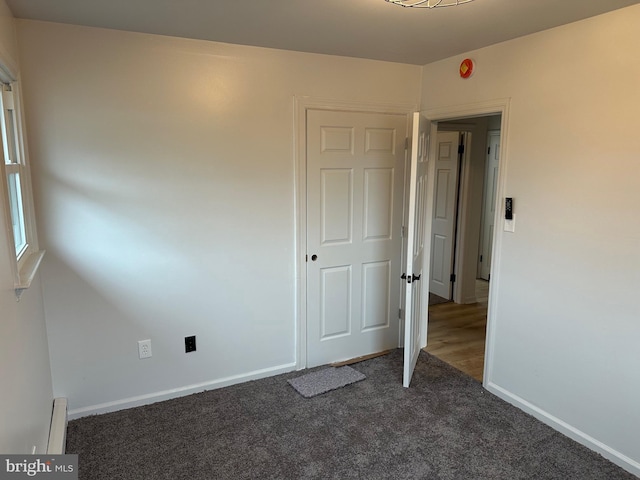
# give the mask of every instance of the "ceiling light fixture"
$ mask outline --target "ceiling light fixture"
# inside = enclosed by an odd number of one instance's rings
[[[473,1],[475,0],[384,0],[390,3],[404,7],[423,8],[428,8],[430,9],[442,7],[446,7],[462,5]]]

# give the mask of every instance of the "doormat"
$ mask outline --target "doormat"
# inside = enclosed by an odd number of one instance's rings
[[[288,383],[299,393],[306,398],[310,398],[345,386],[366,379],[365,375],[348,366],[337,367],[330,367],[309,373],[293,379],[288,380]]]

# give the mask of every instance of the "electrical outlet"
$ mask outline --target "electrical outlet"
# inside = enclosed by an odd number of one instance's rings
[[[152,340],[149,339],[145,340],[138,341],[138,345],[139,359],[142,359],[152,357],[151,341]]]
[[[185,352],[187,353],[191,352],[196,351],[196,336],[187,336],[189,337],[185,337]]]

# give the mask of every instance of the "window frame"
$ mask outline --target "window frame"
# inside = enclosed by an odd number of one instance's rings
[[[0,143],[2,179],[0,184],[7,236],[7,242],[11,256],[11,263],[15,289],[18,300],[24,290],[28,288],[33,280],[44,255],[44,251],[39,249],[36,225],[30,167],[26,141],[21,92],[19,79],[0,60],[0,88],[2,92],[0,99]],[[15,206],[21,209],[24,228],[25,246],[17,252],[11,210]],[[14,205],[10,198],[9,175],[18,173],[19,179],[21,205]],[[5,154],[12,144],[7,145],[9,133],[13,133],[13,149],[16,157],[13,163],[7,164]],[[7,115],[13,115],[13,132],[7,128]],[[12,109],[11,113],[7,113],[7,109]],[[10,89],[10,94],[4,91]]]

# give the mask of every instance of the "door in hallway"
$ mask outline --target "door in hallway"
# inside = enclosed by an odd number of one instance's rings
[[[495,215],[496,197],[500,148],[500,131],[489,131],[487,144],[488,143],[485,174],[485,183],[483,200],[482,223],[481,232],[480,253],[478,269],[478,276],[486,281],[490,279],[492,255],[492,249]]]
[[[443,298],[451,299],[452,293],[452,282],[451,278],[453,266],[455,231],[457,215],[457,198],[459,159],[458,149],[460,136],[460,132],[439,132],[437,136],[437,153],[435,169],[435,184],[431,244],[431,276],[429,286],[429,291]]]

